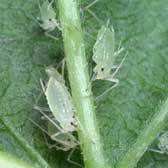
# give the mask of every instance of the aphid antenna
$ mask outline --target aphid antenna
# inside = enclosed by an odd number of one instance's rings
[[[50,2],[47,0],[45,0],[49,2],[48,9],[49,10],[51,6],[52,8],[52,5],[54,1],[55,0],[53,0]]]
[[[166,153],[165,152],[160,150],[154,149],[148,149],[148,151],[157,153],[162,154]]]
[[[44,34],[48,37],[52,39],[58,41],[56,40],[60,40],[60,39],[54,36],[49,33],[51,31],[46,31]]]
[[[113,86],[106,90],[102,93],[100,94],[102,95],[97,96],[95,99],[96,102],[110,91],[114,88],[118,86],[118,82],[113,85]]]
[[[99,0],[94,0],[93,2],[84,7],[81,11],[86,11],[84,10],[89,11],[87,12],[91,14],[90,15],[94,17],[98,22],[100,24],[102,24],[102,22],[92,10],[89,9],[96,4]]]
[[[84,9],[88,9],[96,4],[99,0],[95,0],[89,4],[88,5],[84,7]]]
[[[38,128],[43,132],[49,136],[50,137],[49,133],[43,128],[33,120],[30,118],[26,118],[31,122]]]

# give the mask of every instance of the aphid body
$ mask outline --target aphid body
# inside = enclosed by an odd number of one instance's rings
[[[59,144],[61,145],[54,145],[54,148],[55,146],[57,150],[59,150],[68,151],[68,150],[76,148],[79,144],[76,138],[72,133],[73,132],[62,132],[55,127],[55,125],[53,125],[53,124],[49,122],[48,125],[48,133],[47,133],[51,138],[51,139],[55,141]]]
[[[115,51],[115,41],[114,30],[112,27],[111,29],[106,26],[102,26],[98,33],[96,42],[93,48],[93,60],[96,64],[93,71],[94,71],[95,75],[95,80],[98,79],[105,79],[109,77],[111,70],[113,64],[114,66],[115,56],[116,56]]]
[[[76,121],[74,117],[74,112],[75,108],[74,108],[71,96],[66,86],[65,87],[65,82],[62,76],[58,73],[56,69],[52,67],[50,67],[46,69],[46,71],[49,76],[49,78],[45,92],[45,93],[49,107],[55,119],[59,124],[62,130],[62,132],[66,133],[68,132],[72,132],[76,130]]]
[[[51,145],[55,147],[59,150],[68,151],[68,150],[76,148],[79,144],[77,139],[76,138],[73,134],[77,129],[77,124],[75,116],[74,118],[74,113],[75,109],[72,100],[70,93],[68,91],[67,87],[65,86],[65,82],[63,76],[60,74],[58,72],[55,68],[51,67],[47,67],[49,68],[46,68],[46,73],[48,74],[49,78],[49,79],[46,86],[44,86],[41,80],[42,87],[46,97],[49,108],[52,114],[52,118],[46,114],[37,106],[33,107],[37,110],[41,112],[44,117],[48,120],[48,130],[46,131],[33,121],[32,122],[43,131],[48,135],[52,138],[51,139],[57,142],[57,145]]]
[[[160,150],[164,153],[168,153],[168,131],[165,132],[158,138],[159,142],[158,146]]]
[[[110,23],[107,23],[107,26],[105,25],[104,24],[98,32],[97,39],[94,45],[93,50],[93,56],[92,58],[96,65],[93,70],[93,71],[95,75],[93,80],[101,79],[102,80],[109,80],[115,82],[117,82],[115,78],[114,80],[114,75],[117,73],[123,62],[125,58],[125,57],[123,58],[121,62],[117,67],[115,65],[114,67],[115,60],[117,55],[123,51],[123,48],[118,48],[116,52],[115,49],[115,33],[113,27],[109,28],[108,25]],[[114,73],[112,74],[111,75],[111,70],[115,68],[116,69]]]
[[[93,74],[92,81],[99,80],[105,80],[110,81],[115,83],[114,85],[105,91],[99,96],[95,99],[97,99],[101,97],[119,84],[119,80],[115,78],[116,73],[118,72],[122,65],[125,59],[127,54],[124,57],[121,61],[119,65],[115,66],[114,64],[116,59],[116,56],[123,51],[123,48],[119,46],[119,47],[115,52],[115,33],[113,27],[109,28],[108,25],[110,23],[107,23],[107,25],[103,25],[99,31],[98,32],[97,39],[94,45],[93,50],[93,56],[92,58],[93,60],[96,64],[93,70]],[[113,70],[111,69],[115,69],[114,72],[110,72]]]
[[[48,2],[48,0],[47,0],[40,6],[39,4],[40,14],[39,23],[42,28],[43,29],[47,32],[53,31],[56,27],[59,29],[60,29],[59,23],[58,22],[56,18],[56,14],[52,6],[52,2]]]
[[[157,145],[159,149],[149,149],[149,151],[155,152],[161,154],[168,154],[168,131],[165,131],[165,132],[161,134],[158,138],[158,145]]]

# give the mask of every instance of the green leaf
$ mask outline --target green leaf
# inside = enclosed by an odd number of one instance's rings
[[[106,156],[109,162],[113,166],[123,158],[133,144],[143,128],[148,125],[148,123],[152,117],[158,110],[160,103],[166,99],[168,91],[167,86],[168,77],[167,79],[167,60],[168,62],[167,53],[167,38],[168,22],[166,21],[167,13],[167,1],[156,1],[152,0],[148,2],[144,0],[140,1],[136,0],[132,1],[112,1],[101,1],[93,8],[97,16],[103,20],[105,25],[107,19],[110,18],[113,25],[118,43],[121,41],[123,46],[129,53],[125,61],[123,66],[117,76],[120,81],[119,86],[111,91],[107,96],[97,102],[97,115],[99,119],[99,124],[104,145]],[[146,153],[138,165],[139,168],[150,167],[157,165],[156,167],[164,167],[167,160],[165,157],[155,153],[147,152]],[[98,83],[94,84],[98,87],[94,89],[96,95],[100,94],[105,90],[111,86],[105,82]],[[92,31],[94,26],[88,18],[88,23]],[[124,55],[124,53],[118,57],[118,63]],[[93,41],[91,35],[87,41]],[[164,158],[164,163],[162,162],[162,158]],[[85,26],[88,31],[90,29]]]
[[[59,153],[53,152],[47,147],[45,139],[42,133],[29,119],[32,119],[38,123],[44,125],[44,121],[41,121],[39,113],[32,109],[38,96],[41,92],[41,88],[39,82],[40,77],[43,78],[44,70],[45,65],[49,65],[57,59],[57,43],[45,37],[36,20],[38,13],[39,15],[38,2],[36,1],[26,1],[22,2],[18,0],[12,1],[14,0],[5,1],[1,0],[0,11],[0,45],[1,43],[0,52],[0,101],[0,140],[0,149],[9,153],[17,155],[21,159],[25,160],[30,163],[34,163],[34,165],[39,165],[43,167],[47,166],[49,161],[55,165],[59,165],[57,159],[52,160],[50,159]]]
[[[101,137],[104,144],[105,155],[109,163],[114,167],[124,156],[136,140],[141,131],[148,123],[158,109],[160,102],[164,101],[167,96],[168,91],[167,87],[168,77],[167,75],[168,69],[167,63],[168,59],[167,55],[168,33],[167,9],[168,7],[166,0],[159,1],[153,0],[150,1],[140,0],[113,0],[99,1],[90,8],[97,16],[101,22],[99,22],[86,11],[81,13],[82,24],[84,29],[86,52],[91,65],[92,48],[95,41],[97,33],[102,24],[105,24],[109,18],[115,30],[117,45],[121,41],[123,46],[129,53],[121,69],[116,77],[120,79],[119,86],[113,90],[96,103],[97,109],[97,115],[101,132]],[[53,167],[76,167],[66,161],[68,154],[54,149],[49,149],[42,132],[28,119],[32,119],[42,126],[46,123],[41,120],[39,113],[33,109],[34,104],[42,90],[39,83],[40,78],[46,79],[44,70],[45,66],[53,64],[58,64],[63,57],[63,48],[60,34],[56,31],[52,33],[60,36],[60,40],[56,41],[44,36],[44,33],[39,26],[36,18],[39,14],[38,1],[0,0],[0,100],[0,150],[2,150],[15,155],[19,158],[37,166],[43,166],[48,163]],[[165,168],[168,163],[167,156],[154,153],[148,151],[140,161],[137,167],[140,168],[152,168],[150,167]],[[95,96],[100,94],[112,85],[107,82],[95,82],[94,89]],[[124,52],[115,60],[119,63],[124,55]],[[88,5],[91,1],[82,1],[82,6]],[[79,152],[72,159],[79,160],[78,156]],[[47,104],[44,98],[44,106]]]
[[[32,168],[34,167],[26,164],[26,163],[19,160],[13,156],[7,154],[3,152],[0,152],[0,161],[1,167],[10,168],[12,167],[15,168],[13,167],[18,168]]]

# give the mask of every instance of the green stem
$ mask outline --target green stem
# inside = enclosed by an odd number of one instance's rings
[[[161,132],[167,124],[168,118],[168,98],[161,107],[160,111],[156,113],[153,117],[151,121],[148,125],[142,132],[135,143],[129,151],[125,156],[122,161],[118,164],[117,168],[132,168],[136,167],[137,163],[143,155],[153,141]]]
[[[0,151],[0,164],[2,168],[34,168],[34,166],[31,166],[15,157],[6,153]]]
[[[72,92],[73,99],[76,107],[76,115],[79,122],[79,136],[81,147],[83,151],[85,167],[88,168],[104,168],[106,167],[99,135],[99,130],[96,123],[95,109],[94,106],[90,83],[88,70],[88,66],[85,55],[85,51],[82,32],[80,23],[79,12],[77,8],[77,0],[58,0],[58,5],[62,29],[63,38],[66,57],[66,61],[68,69],[69,74],[69,78]]]

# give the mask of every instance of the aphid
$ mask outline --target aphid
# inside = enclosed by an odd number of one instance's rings
[[[158,138],[159,140],[159,146],[158,144],[159,149],[165,153],[168,153],[168,131],[164,131],[166,132],[164,133]]]
[[[48,33],[52,31],[57,27],[60,31],[61,30],[60,25],[56,18],[56,14],[52,6],[52,4],[53,0],[52,2],[48,2],[48,0],[46,0],[46,2],[45,0],[41,6],[39,4],[40,14],[40,18],[38,18],[40,27],[45,30],[45,33],[46,35],[51,37],[52,36]],[[56,38],[54,37],[53,37],[51,38]]]
[[[73,105],[71,96],[68,91],[66,85],[65,87],[65,82],[63,78],[58,72],[57,70],[52,67],[50,67],[46,69],[46,72],[49,76],[49,81],[48,81],[45,93],[47,100],[49,106],[52,113],[55,118],[59,123],[62,129],[66,132],[72,132],[76,130],[76,122],[74,116],[74,109],[75,109]]]
[[[109,28],[108,25],[109,24],[108,22],[106,26],[103,25],[99,31],[98,32],[96,43],[94,44],[93,51],[93,56],[92,58],[93,60],[96,64],[93,70],[93,74],[92,81],[99,80],[107,80],[115,83],[112,87],[105,91],[101,96],[105,94],[110,90],[118,85],[119,81],[119,80],[115,78],[116,73],[118,72],[122,65],[125,59],[126,55],[124,57],[118,66],[114,66],[115,60],[117,55],[123,51],[123,48],[119,47],[117,51],[115,51],[115,33],[113,27]],[[114,69],[116,70],[112,73],[111,74],[112,69]]]
[[[68,151],[68,150],[76,148],[79,144],[75,136],[71,134],[73,133],[71,132],[65,132],[65,133],[60,130],[59,130],[54,126],[56,125],[54,125],[49,122],[48,125],[48,135],[50,135],[51,139],[55,141],[59,144],[61,145],[54,145],[54,148],[55,146],[57,150],[59,150]],[[59,134],[56,133],[59,131]]]
[[[158,142],[159,140],[158,145],[159,150],[155,149],[149,149],[149,151],[156,152],[156,153],[165,154],[165,153],[168,154],[168,131],[165,131],[165,132],[161,134],[158,138]]]
[[[70,93],[68,91],[67,87],[65,86],[65,82],[62,75],[58,73],[56,69],[52,67],[48,67],[46,70],[47,75],[48,73],[49,79],[47,83],[46,88],[43,85],[43,89],[49,106],[51,112],[53,116],[53,118],[51,118],[44,113],[40,108],[36,106],[35,109],[39,110],[47,120],[49,120],[48,130],[47,134],[51,137],[52,140],[54,140],[62,146],[57,147],[57,149],[60,149],[66,151],[70,149],[74,148],[79,145],[79,144],[76,138],[73,134],[73,132],[77,130],[77,124],[76,120],[74,116],[74,110],[75,110]]]

